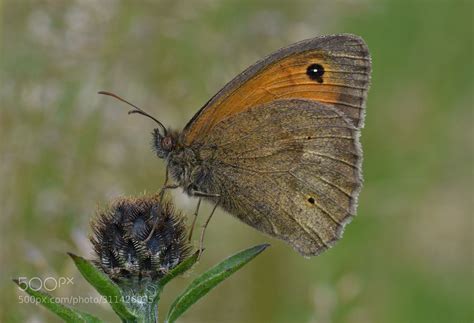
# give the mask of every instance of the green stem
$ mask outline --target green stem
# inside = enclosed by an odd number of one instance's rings
[[[148,306],[144,307],[142,312],[141,313],[137,313],[138,319],[137,323],[157,323],[158,321],[158,308],[157,304],[151,304]]]
[[[139,306],[141,307],[135,307],[134,315],[135,314],[137,318],[136,320],[125,320],[122,322],[131,323],[158,323],[158,308],[157,304],[150,303],[148,304],[143,304]]]
[[[158,323],[158,303],[160,296],[161,289],[158,289],[153,292],[142,290],[139,292],[128,290],[125,291],[124,295],[126,295],[125,302],[128,309],[136,315],[136,320],[130,321],[124,321],[130,323]]]

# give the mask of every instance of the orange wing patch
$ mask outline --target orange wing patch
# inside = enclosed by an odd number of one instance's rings
[[[363,120],[365,98],[369,83],[371,63],[367,48],[361,38],[350,35],[335,35],[305,41],[280,50],[246,70],[227,85],[201,109],[185,128],[184,133],[185,143],[189,145],[194,142],[198,142],[219,122],[232,116],[264,103],[282,99],[304,99],[313,100],[333,106],[346,116],[357,127],[361,127]]]

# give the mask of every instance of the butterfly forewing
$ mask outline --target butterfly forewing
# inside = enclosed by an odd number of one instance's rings
[[[184,141],[188,144],[195,142],[202,142],[204,136],[221,121],[239,113],[261,104],[283,99],[305,99],[317,101],[335,107],[344,114],[355,127],[360,127],[363,123],[365,99],[370,79],[371,62],[367,47],[362,39],[357,36],[344,34],[321,37],[303,41],[282,49],[274,53],[253,65],[230,82],[209,101],[195,116],[184,129]]]

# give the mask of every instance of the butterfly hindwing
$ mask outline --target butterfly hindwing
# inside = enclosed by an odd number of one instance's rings
[[[202,151],[210,151],[213,182],[208,184],[222,192],[218,202],[223,208],[243,221],[261,231],[289,242],[296,250],[305,255],[315,255],[326,249],[341,237],[344,226],[354,214],[361,183],[360,167],[361,157],[358,140],[358,130],[338,111],[331,107],[309,100],[294,100],[281,100],[257,106],[221,122],[205,137],[206,147],[216,147],[207,149],[203,147]]]

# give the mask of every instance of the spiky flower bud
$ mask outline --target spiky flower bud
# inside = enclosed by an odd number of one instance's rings
[[[114,281],[121,286],[135,289],[158,282],[160,278],[190,255],[191,247],[186,238],[186,230],[183,217],[180,213],[176,212],[170,202],[164,201],[161,206],[158,194],[139,198],[121,198],[112,203],[110,207],[98,212],[98,216],[92,221],[93,234],[90,239],[96,254],[95,264],[100,268]]]

